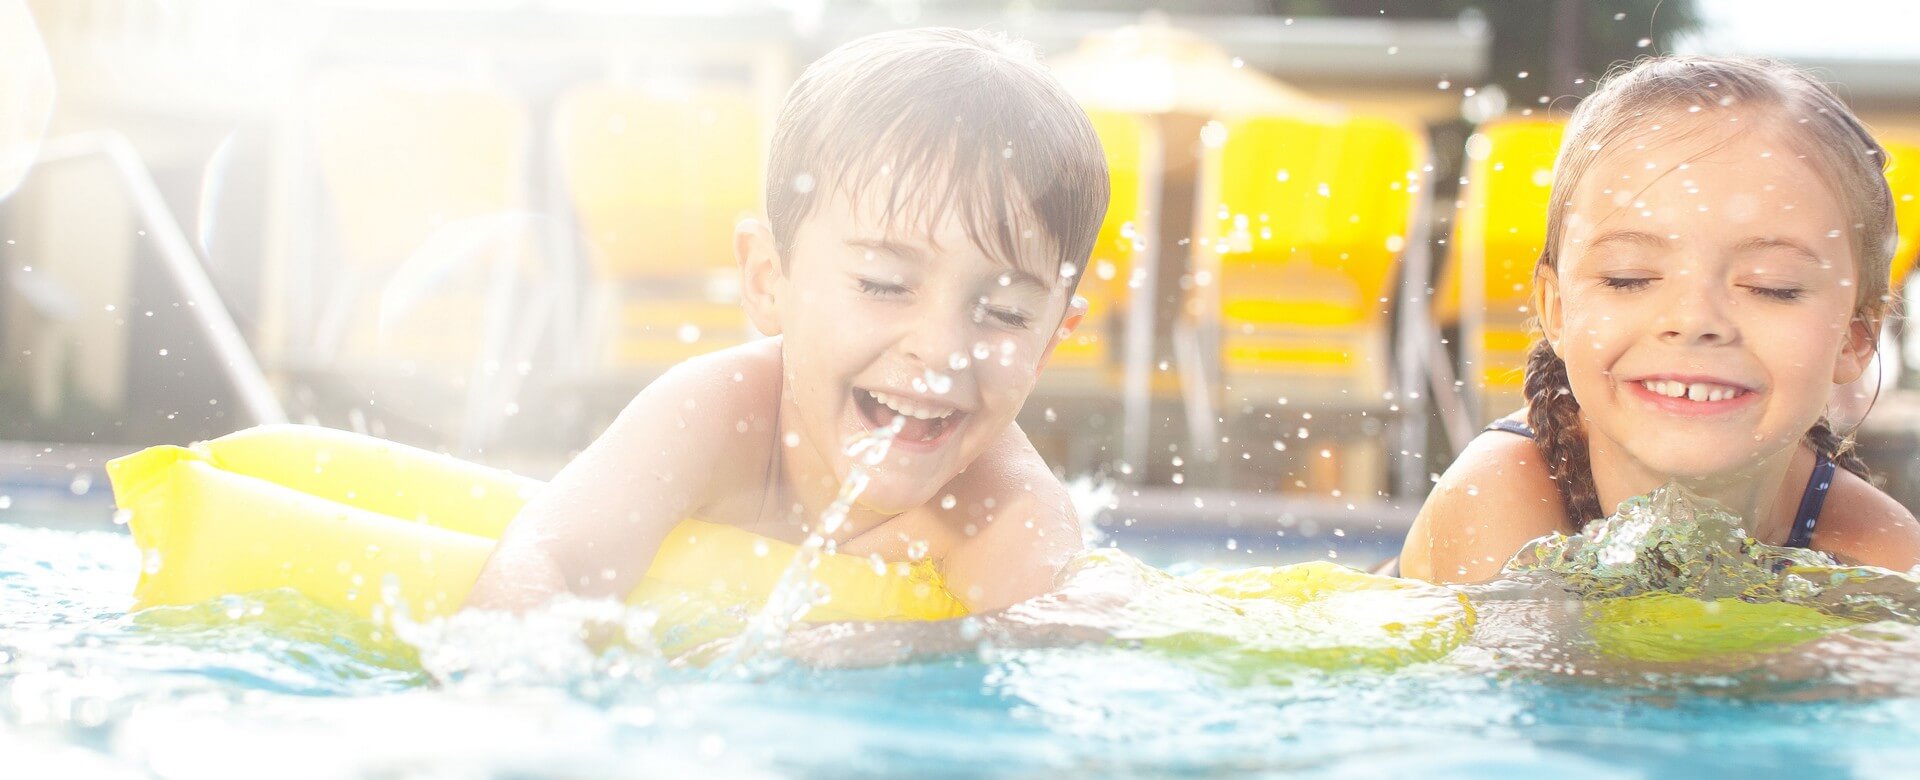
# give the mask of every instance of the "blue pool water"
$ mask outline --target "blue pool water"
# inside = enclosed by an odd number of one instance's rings
[[[1228,680],[1197,659],[1113,646],[981,651],[884,668],[819,670],[782,662],[747,679],[725,670],[678,668],[642,652],[593,655],[576,642],[485,625],[459,643],[437,635],[418,650],[368,624],[325,612],[288,593],[127,614],[140,557],[125,534],[28,528],[0,523],[0,757],[24,774],[193,777],[482,776],[989,776],[1280,773],[1308,776],[1617,777],[1680,776],[1900,776],[1920,764],[1920,692],[1904,679],[1920,665],[1900,641],[1799,660],[1813,670],[1783,682],[1775,671],[1574,668],[1528,650],[1544,640],[1522,630],[1393,672],[1281,670],[1256,682]],[[490,652],[461,675],[434,674],[448,652]],[[1502,624],[1497,603],[1483,607],[1483,628]]]

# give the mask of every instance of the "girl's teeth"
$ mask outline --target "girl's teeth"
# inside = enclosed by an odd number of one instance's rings
[[[867,391],[878,402],[901,415],[923,420],[938,419],[943,419],[951,415],[954,410],[950,408],[938,409],[921,407],[913,403],[908,399],[876,391]]]
[[[1743,392],[1736,388],[1707,383],[1685,383],[1669,380],[1645,380],[1641,384],[1651,392],[1673,398],[1686,398],[1695,402],[1716,402],[1733,398]]]

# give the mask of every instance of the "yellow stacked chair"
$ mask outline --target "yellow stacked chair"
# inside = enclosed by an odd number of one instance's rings
[[[744,342],[752,333],[738,302],[738,278],[732,246],[735,223],[760,211],[765,148],[762,113],[747,89],[708,85],[681,94],[661,94],[634,87],[607,84],[578,87],[561,96],[556,107],[554,135],[559,166],[583,241],[595,292],[587,342],[602,345],[586,362],[597,368],[630,368],[652,373],[696,355]]]
[[[1088,114],[1103,145],[1110,178],[1110,204],[1076,293],[1088,302],[1088,315],[1072,337],[1057,346],[1039,392],[1114,392],[1124,360],[1116,335],[1124,332],[1134,260],[1142,245],[1145,189],[1159,184],[1150,181],[1149,160],[1156,156],[1160,141],[1155,126],[1142,115],[1089,109]]]
[[[1222,398],[1228,410],[1271,408],[1286,397],[1292,407],[1351,412],[1386,410],[1393,365],[1388,328],[1395,265],[1406,246],[1421,194],[1422,169],[1428,158],[1423,135],[1415,128],[1385,118],[1351,117],[1332,119],[1280,116],[1252,116],[1224,120],[1203,132],[1204,158],[1194,255],[1193,316],[1217,317]],[[1384,466],[1376,438],[1350,445],[1340,481],[1351,489],[1376,482]]]
[[[1881,138],[1888,155],[1888,165],[1886,173],[1891,191],[1898,230],[1898,240],[1892,266],[1892,290],[1898,291],[1920,259],[1920,140]]]
[[[1522,406],[1525,357],[1533,341],[1531,300],[1534,271],[1544,246],[1553,170],[1565,124],[1550,119],[1510,118],[1483,124],[1469,142],[1459,206],[1434,309],[1441,325],[1456,328],[1463,324],[1464,299],[1462,281],[1468,264],[1476,264],[1481,271],[1479,344],[1460,343],[1464,366],[1458,378],[1474,384],[1482,408],[1475,410],[1480,422],[1503,416]]]
[[[525,108],[514,96],[496,89],[433,78],[341,71],[316,80],[310,104],[314,159],[339,250],[337,298],[322,305],[319,349],[333,363],[403,363],[435,365],[464,374],[481,352],[489,289],[500,253],[522,273],[532,264],[532,236],[485,221],[525,212],[525,166],[529,128]],[[418,255],[437,246],[459,256],[458,262],[428,274],[427,289],[412,291],[403,306],[382,311],[382,296],[393,296],[395,280],[406,265],[431,268],[443,259]],[[326,333],[324,323],[339,324]]]

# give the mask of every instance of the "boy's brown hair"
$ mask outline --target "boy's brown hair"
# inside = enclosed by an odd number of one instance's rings
[[[842,45],[809,66],[788,93],[773,134],[766,184],[766,210],[778,251],[785,257],[800,222],[826,197],[839,193],[858,203],[869,186],[886,187],[882,217],[888,226],[908,225],[930,232],[936,222],[953,209],[974,245],[987,255],[1047,282],[1066,276],[1070,293],[1078,284],[1108,205],[1109,183],[1102,147],[1085,112],[1041,64],[1031,45],[994,33],[932,28],[876,33]],[[1037,229],[1054,252],[1046,257],[1022,257],[1017,249],[1024,233]]]

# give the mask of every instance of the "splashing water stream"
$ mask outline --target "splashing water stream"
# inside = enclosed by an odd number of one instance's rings
[[[716,674],[752,675],[771,671],[751,665],[755,658],[777,652],[783,638],[792,626],[800,622],[811,608],[832,596],[823,589],[815,587],[810,575],[835,534],[840,530],[853,506],[870,482],[872,470],[884,461],[895,437],[904,426],[904,418],[896,415],[892,423],[851,439],[844,450],[852,462],[834,501],[822,513],[759,611],[749,622],[730,652],[712,668]]]

